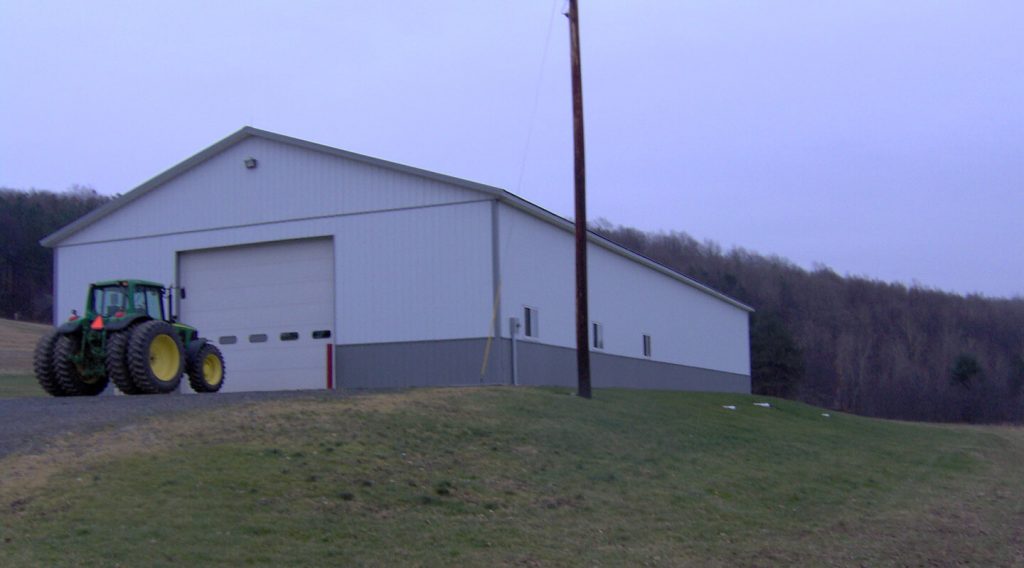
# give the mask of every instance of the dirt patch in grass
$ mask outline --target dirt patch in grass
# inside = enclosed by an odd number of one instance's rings
[[[118,456],[148,454],[167,450],[175,446],[174,439],[159,435],[160,421],[156,419],[145,427],[126,427],[111,431],[99,432],[55,440],[44,453],[11,456],[0,460],[4,473],[0,478],[0,496],[10,498],[12,494],[25,491],[30,492],[48,484],[53,475],[72,469],[88,470],[91,466],[108,461]]]
[[[0,373],[0,399],[8,398],[40,397],[46,395],[34,376],[30,374],[6,374]]]
[[[402,392],[370,393],[359,396],[358,399],[337,400],[337,404],[360,411],[383,413],[389,413],[403,411],[418,407],[429,407],[433,404],[444,402],[447,407],[449,402],[456,404],[460,401],[478,395],[480,391],[474,388],[442,388],[438,389],[410,389]],[[334,412],[333,408],[325,412]]]
[[[0,349],[32,349],[39,337],[40,337],[54,328],[52,326],[38,323],[18,321],[0,318]]]
[[[46,325],[4,319],[0,319],[0,374],[32,374],[32,355],[38,339],[53,328]]]

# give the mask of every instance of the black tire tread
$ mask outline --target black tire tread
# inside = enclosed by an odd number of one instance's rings
[[[131,372],[128,366],[127,359],[128,344],[134,327],[130,327],[121,331],[109,333],[107,339],[107,353],[105,363],[108,377],[123,394],[130,395],[143,394],[133,381]]]
[[[214,344],[206,343],[188,360],[188,373],[190,386],[196,393],[209,393],[218,392],[222,387],[226,378],[226,367],[222,353]],[[220,359],[222,371],[222,377],[220,382],[215,385],[210,385],[205,379],[203,372],[203,362],[206,356],[212,352]]]
[[[77,349],[80,339],[79,335],[61,335],[55,343],[53,360],[56,376],[63,391],[70,396],[95,396],[104,391],[109,382],[106,375],[92,383],[86,383],[72,359]]]
[[[56,374],[54,363],[54,347],[60,333],[53,329],[38,341],[33,354],[33,370],[38,382],[45,392],[56,397],[62,397],[68,395],[61,386]]]
[[[164,394],[175,391],[179,384],[185,367],[184,360],[184,351],[179,335],[169,323],[159,320],[150,320],[135,327],[128,344],[127,360],[133,382],[141,394]],[[179,367],[177,376],[172,381],[161,381],[153,376],[150,369],[149,352],[150,344],[159,335],[169,335],[177,345],[179,354]]]

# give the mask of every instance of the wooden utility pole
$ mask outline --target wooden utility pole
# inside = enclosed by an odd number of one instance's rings
[[[575,245],[576,267],[576,321],[578,384],[578,396],[589,399],[592,395],[591,388],[589,345],[589,324],[587,264],[587,234],[585,182],[584,127],[583,116],[578,11],[577,0],[569,0],[569,12],[565,15],[569,18],[572,80],[575,188]]]

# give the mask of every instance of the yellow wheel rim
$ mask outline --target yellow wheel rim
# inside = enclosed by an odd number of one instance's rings
[[[170,336],[161,334],[156,337],[151,343],[149,351],[150,368],[154,376],[161,381],[170,381],[177,377],[180,371],[180,352],[175,342]]]
[[[219,384],[223,377],[223,367],[219,358],[214,353],[209,353],[204,357],[202,367],[203,373],[203,377],[206,383],[212,386]]]

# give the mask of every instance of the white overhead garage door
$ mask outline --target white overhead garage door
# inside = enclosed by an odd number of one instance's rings
[[[226,369],[225,391],[312,389],[328,388],[334,332],[334,263],[333,240],[323,238],[184,252],[179,253],[179,281],[186,294],[180,305],[181,322],[198,327],[200,335],[214,341],[224,354]]]

